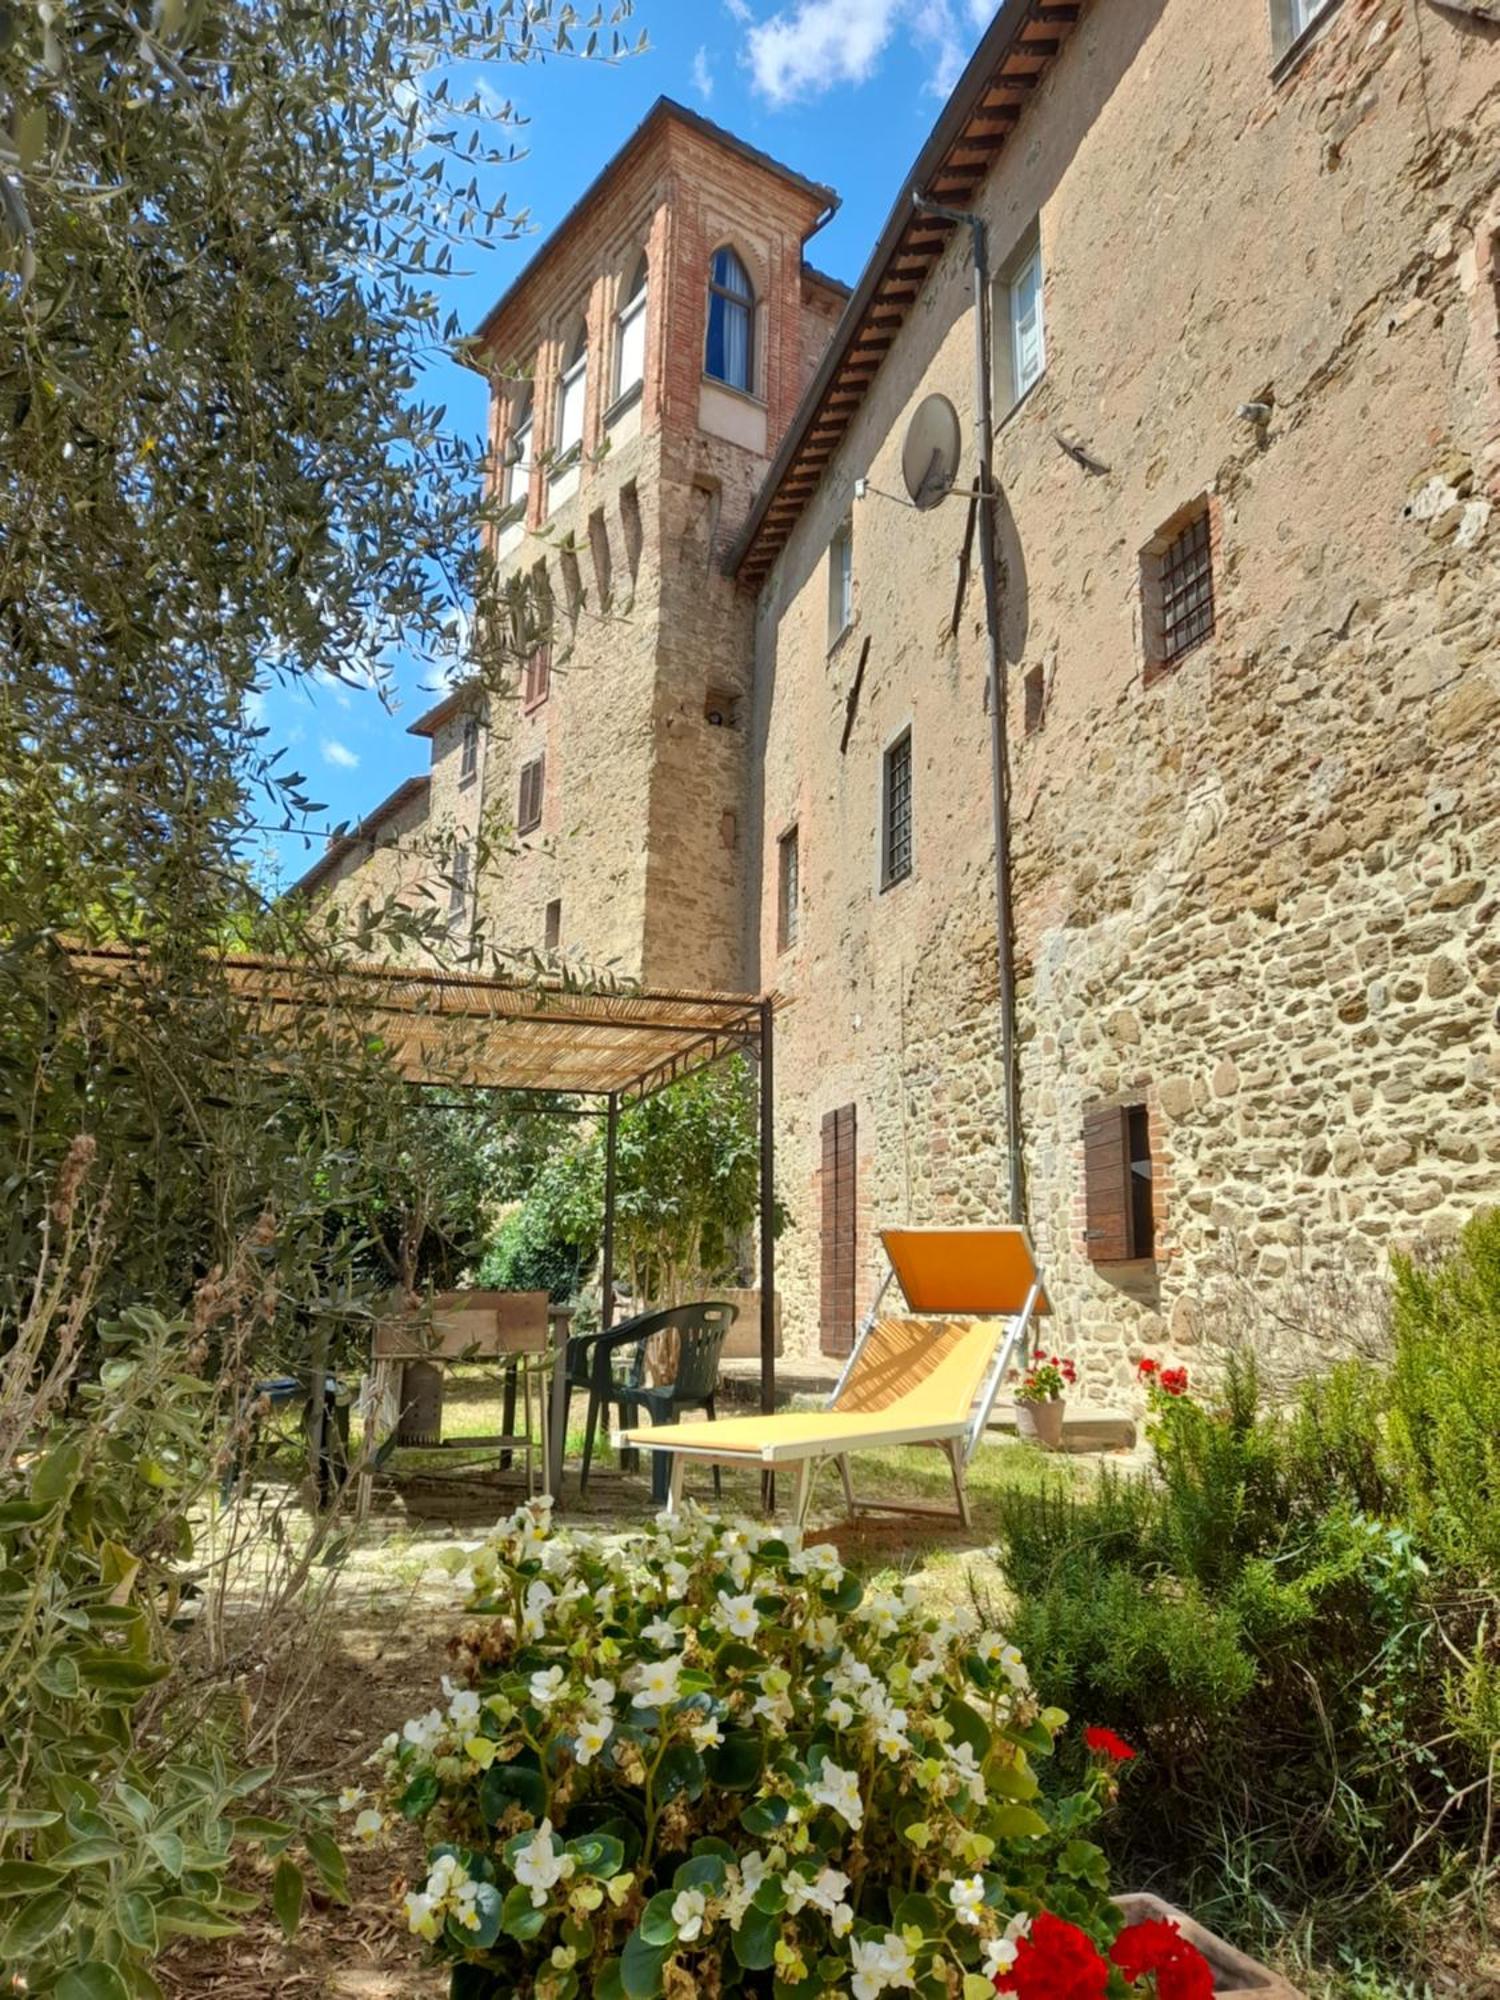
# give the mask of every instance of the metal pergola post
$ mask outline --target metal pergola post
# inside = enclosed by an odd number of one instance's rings
[[[602,1253],[602,1271],[601,1328],[607,1332],[614,1325],[615,1229],[619,1111],[619,1093],[610,1093],[607,1102],[607,1112]]]
[[[773,1004],[765,998],[759,1008],[760,1218],[760,1308],[761,1412],[773,1413],[776,1399],[775,1364],[776,1317],[775,1273],[774,1092]],[[774,1473],[763,1474],[763,1499],[768,1510],[774,1506]]]

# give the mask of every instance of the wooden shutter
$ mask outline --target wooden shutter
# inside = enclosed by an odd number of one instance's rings
[[[845,1356],[853,1349],[856,1313],[855,1306],[857,1228],[856,1209],[856,1110],[853,1104],[827,1113],[822,1121],[821,1210],[821,1349],[826,1355]]]
[[[523,766],[520,775],[520,794],[518,804],[517,830],[522,833],[532,830],[540,823],[542,812],[542,800],[544,780],[544,759],[538,759]]]
[[[1086,1249],[1094,1263],[1124,1262],[1134,1257],[1128,1106],[1098,1105],[1086,1111],[1084,1123],[1084,1159],[1086,1215]]]

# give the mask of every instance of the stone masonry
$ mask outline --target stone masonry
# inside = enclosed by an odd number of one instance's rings
[[[1215,1329],[1228,1268],[1268,1297],[1334,1270],[1379,1270],[1392,1247],[1449,1233],[1500,1190],[1500,33],[1439,0],[1333,0],[1293,50],[1276,47],[1273,0],[1089,0],[1033,90],[976,198],[1001,280],[1040,237],[1046,369],[1016,404],[997,284],[997,481],[1019,979],[1021,1136],[1030,1222],[1047,1270],[1058,1342],[1081,1357],[1089,1397],[1117,1395],[1143,1351],[1189,1361]],[[544,566],[559,625],[550,698],[489,705],[482,808],[498,828],[514,822],[521,765],[546,751],[543,821],[480,881],[477,915],[500,942],[539,947],[547,904],[561,900],[563,948],[655,984],[776,991],[780,1188],[794,1224],[777,1249],[790,1356],[819,1340],[823,1119],[855,1109],[859,1306],[878,1282],[881,1222],[1004,1219],[1006,1188],[983,606],[976,560],[960,589],[964,493],[922,514],[903,504],[902,446],[913,411],[934,390],[953,402],[965,437],[960,489],[973,484],[974,313],[967,233],[957,231],[905,318],[759,588],[734,587],[725,560],[824,352],[845,295],[802,259],[828,194],[670,107],[659,106],[485,326],[499,455],[515,422],[518,377],[534,380],[538,429],[523,532],[508,530],[507,572]],[[1155,1237],[1150,1257],[1101,1263],[1085,1215],[1084,1120],[1110,1104],[1145,1110]],[[1212,631],[1166,671],[1153,668],[1153,550],[1195,508],[1212,548]],[[757,394],[722,394],[703,377],[707,260],[729,241],[757,289]],[[609,411],[610,332],[620,289],[644,246],[651,266],[646,378],[638,403]],[[548,463],[557,370],[585,302],[591,343],[585,451],[575,473]],[[885,755],[910,730],[914,869],[882,887]],[[830,634],[829,544],[852,517],[853,624]],[[800,871],[796,937],[783,948],[777,857],[795,828]],[[439,774],[459,738],[435,725],[432,811],[470,811]],[[319,865],[355,897],[370,839]]]
[[[995,267],[1039,220],[1045,270],[1046,374],[1004,419],[998,443],[1022,1037],[1022,1115],[1029,1206],[1065,1344],[1081,1355],[1094,1396],[1122,1385],[1141,1352],[1186,1353],[1213,1325],[1213,1293],[1229,1263],[1264,1290],[1453,1227],[1500,1192],[1500,582],[1496,221],[1500,213],[1500,49],[1493,34],[1422,2],[1343,0],[1296,63],[1274,75],[1267,10],[1164,0],[1095,0],[984,187]],[[972,271],[960,244],[928,284],[761,594],[756,636],[760,980],[789,998],[779,1043],[785,1190],[799,1226],[781,1247],[790,1323],[806,1339],[818,1321],[820,1118],[844,1102],[858,1110],[862,1298],[876,1279],[873,1226],[890,1218],[996,1220],[1005,1198],[982,607],[976,579],[948,636],[964,510],[956,500],[920,516],[898,505],[905,426],[922,396],[939,389],[972,421]],[[1150,1261],[1095,1265],[1084,1238],[1083,1114],[1111,1101],[1147,1107],[1157,1238]],[[1217,605],[1213,636],[1160,678],[1144,671],[1139,551],[1196,496],[1211,504]],[[883,749],[912,729],[916,870],[882,893],[877,869]],[[829,652],[825,550],[853,504],[856,623]],[[777,955],[776,841],[797,825],[804,896],[796,945]],[[1026,734],[1023,683],[1041,669],[1040,726]],[[1268,425],[1236,417],[1252,401],[1271,403]],[[864,646],[854,725],[840,748]]]

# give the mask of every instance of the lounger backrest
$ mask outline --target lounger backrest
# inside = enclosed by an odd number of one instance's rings
[[[1020,1314],[1039,1276],[1027,1231],[1017,1225],[936,1227],[889,1227],[879,1233],[909,1307],[918,1313],[959,1313],[1008,1316]],[[1038,1298],[1034,1310],[1045,1313],[1050,1309],[1044,1296]]]
[[[898,1407],[916,1422],[953,1423],[966,1419],[1006,1329],[1000,1320],[932,1320],[882,1317],[873,1326],[833,1407],[841,1413],[890,1412]]]

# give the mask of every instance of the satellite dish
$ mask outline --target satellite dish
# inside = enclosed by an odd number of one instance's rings
[[[925,511],[939,504],[954,487],[958,472],[962,441],[959,417],[952,403],[943,394],[935,393],[925,398],[912,417],[903,447],[902,468],[907,492],[916,508]]]

